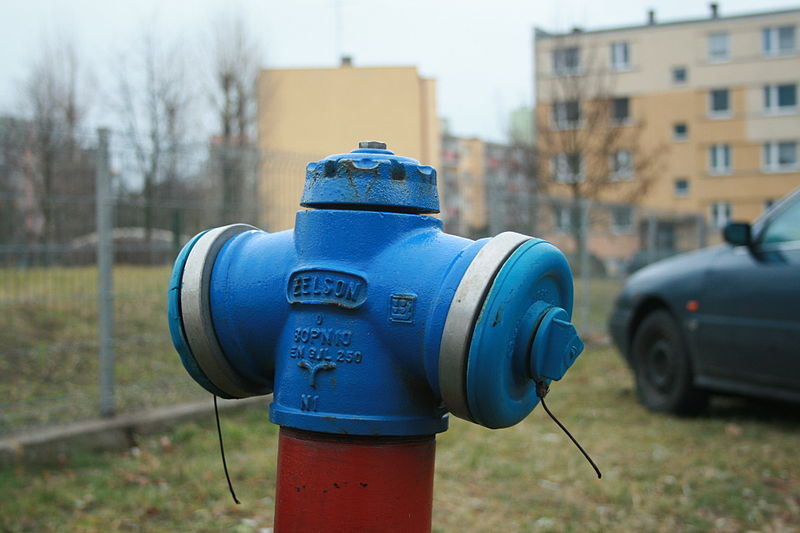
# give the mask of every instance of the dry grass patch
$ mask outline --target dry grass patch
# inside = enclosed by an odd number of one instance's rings
[[[433,529],[444,532],[540,531],[545,532],[757,532],[772,533],[797,531],[800,520],[800,470],[797,453],[800,419],[796,407],[734,400],[716,400],[708,417],[685,419],[655,415],[640,408],[634,398],[631,378],[618,355],[611,349],[590,347],[563,381],[553,386],[547,403],[585,446],[602,468],[605,477],[598,481],[587,463],[539,407],[522,425],[494,432],[453,418],[450,430],[438,438]],[[80,455],[56,469],[21,467],[0,472],[0,531],[254,531],[271,526],[277,436],[262,410],[223,418],[230,469],[243,506],[232,505],[222,474],[213,422],[181,425],[169,434],[143,440],[138,447],[125,453]]]

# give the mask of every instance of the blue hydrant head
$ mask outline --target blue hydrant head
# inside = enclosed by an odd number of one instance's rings
[[[397,156],[387,149],[385,143],[374,141],[360,142],[359,148],[349,153],[331,155],[320,161],[308,163],[305,184],[301,201],[302,207],[345,209],[363,209],[410,213],[439,213],[439,203],[436,181],[436,172],[431,166],[424,166],[410,158]]]
[[[297,212],[295,229],[271,234],[243,224],[211,229],[196,236],[183,248],[174,266],[169,293],[169,320],[172,339],[186,369],[199,384],[220,397],[237,398],[274,393],[269,419],[280,425],[320,432],[363,435],[422,435],[446,430],[448,412],[487,427],[507,427],[520,421],[539,403],[536,384],[560,379],[584,347],[570,321],[572,306],[572,277],[564,255],[548,242],[512,232],[476,241],[442,233],[440,221],[425,214],[439,211],[435,169],[388,151],[383,143],[368,141],[349,154],[338,154],[308,165],[301,205],[315,209]]]

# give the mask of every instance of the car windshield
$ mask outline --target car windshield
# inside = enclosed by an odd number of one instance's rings
[[[800,195],[796,195],[787,206],[783,207],[777,215],[769,221],[761,240],[762,244],[780,243],[796,241],[800,241]]]

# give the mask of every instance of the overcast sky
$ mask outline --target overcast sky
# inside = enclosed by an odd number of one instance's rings
[[[417,65],[422,75],[438,79],[438,114],[449,119],[453,133],[502,141],[509,111],[532,102],[532,28],[536,26],[551,30],[564,30],[577,25],[588,29],[644,23],[648,9],[655,9],[658,21],[708,16],[708,2],[692,0],[494,0],[490,1],[448,0],[271,0],[251,1],[191,0],[138,0],[134,2],[103,0],[3,0],[0,20],[0,111],[14,114],[20,100],[18,87],[26,72],[26,65],[44,39],[54,40],[58,34],[74,37],[84,60],[97,72],[97,84],[102,87],[106,80],[102,73],[124,48],[133,46],[144,24],[157,24],[160,33],[180,38],[200,57],[214,20],[225,9],[240,10],[260,41],[265,67],[329,67],[337,65],[341,53],[352,55],[357,66]],[[722,15],[798,7],[797,0],[722,0],[719,7]],[[103,120],[100,112],[95,112],[95,120]]]

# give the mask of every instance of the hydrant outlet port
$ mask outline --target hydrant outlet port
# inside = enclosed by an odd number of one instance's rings
[[[452,414],[466,420],[474,421],[470,412],[467,399],[466,385],[470,343],[476,323],[485,303],[487,294],[496,275],[511,254],[521,245],[531,239],[528,236],[512,232],[505,232],[491,239],[481,250],[469,266],[459,284],[448,311],[441,343],[439,359],[439,385],[444,403]]]
[[[539,402],[535,381],[529,375],[529,352],[518,350],[520,339],[529,339],[531,332],[531,306],[560,308],[566,318],[571,315],[573,294],[572,277],[567,261],[561,252],[548,242],[538,239],[529,239],[518,247],[504,263],[495,276],[473,330],[469,350],[465,387],[470,420],[490,428],[501,428],[515,425],[528,415]],[[536,338],[533,343],[536,351]]]
[[[180,327],[186,343],[183,359],[190,359],[193,363],[188,369],[199,382],[212,392],[226,398],[242,398],[266,394],[272,391],[270,386],[258,386],[232,368],[217,339],[210,309],[210,285],[212,269],[218,254],[224,245],[233,237],[244,232],[261,230],[247,224],[234,224],[206,231],[192,242],[183,261],[176,262],[175,274],[180,276],[180,291],[173,296],[179,298],[180,324],[170,324],[174,328]]]

